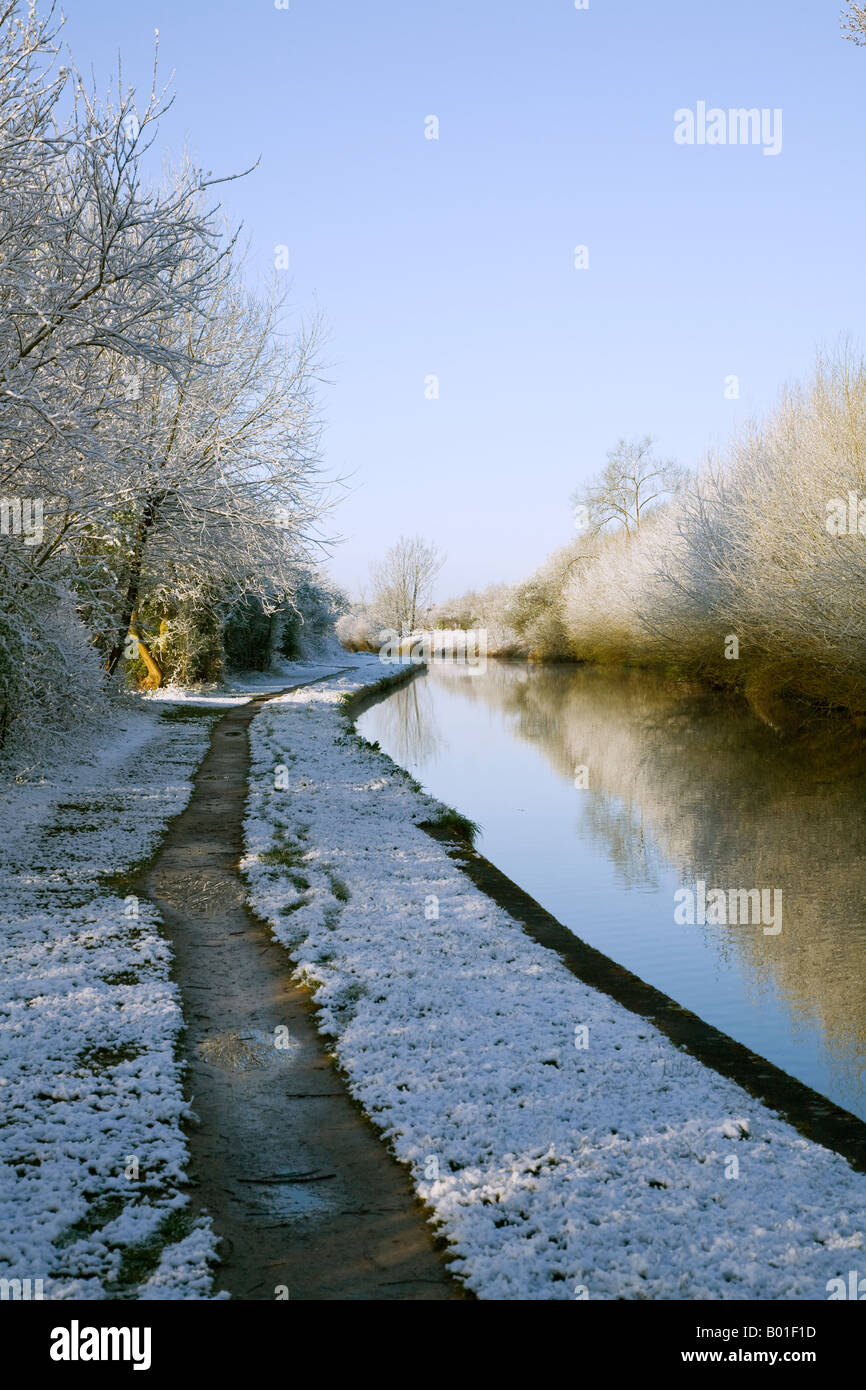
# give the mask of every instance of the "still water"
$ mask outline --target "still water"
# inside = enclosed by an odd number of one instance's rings
[[[855,1114],[866,1118],[866,757],[856,734],[825,719],[783,737],[754,715],[745,703],[647,675],[491,661],[483,672],[443,660],[358,719],[358,730],[416,776],[426,790],[482,825],[477,848],[573,932],[702,1017]],[[761,923],[691,924],[675,921],[675,893],[701,882],[710,890],[773,889],[781,906],[781,931],[766,933]]]

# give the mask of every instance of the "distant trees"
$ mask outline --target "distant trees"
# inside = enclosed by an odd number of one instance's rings
[[[673,460],[657,458],[653,450],[654,440],[649,436],[630,441],[621,438],[607,456],[607,464],[597,479],[574,493],[572,499],[573,506],[584,508],[589,529],[594,532],[621,528],[628,535],[636,535],[650,511],[682,486],[686,471]]]
[[[364,599],[350,605],[349,609],[338,617],[335,625],[336,637],[345,649],[351,651],[376,651],[382,646],[381,625],[376,621]]]
[[[819,358],[811,381],[787,389],[772,414],[736,435],[723,456],[710,460],[686,486],[679,473],[647,457],[646,446],[616,452],[596,490],[595,530],[553,553],[536,573],[497,598],[497,639],[487,647],[490,654],[518,653],[537,659],[658,665],[740,688],[769,722],[779,692],[866,712],[866,543],[866,363],[844,345],[834,355]],[[450,600],[447,611],[460,613],[461,600]],[[467,596],[466,607],[477,608],[475,594]]]
[[[418,632],[424,624],[441,626],[442,609],[433,609],[434,582],[446,559],[436,545],[417,535],[409,538],[403,536],[387,550],[382,560],[372,565],[369,591],[343,613],[336,623],[336,635],[345,648],[356,651],[374,651],[393,640],[392,633],[402,637]]]
[[[450,598],[435,606],[431,614],[431,623],[434,628],[454,633],[465,632],[483,633],[488,654],[507,655],[520,653],[520,641],[513,620],[513,587],[503,583],[495,583],[481,590],[472,590],[456,598]]]
[[[372,568],[371,607],[381,626],[402,634],[416,631],[429,612],[433,598],[433,584],[446,558],[433,543],[428,543],[420,535],[410,538],[402,537],[386,553],[382,561]]]

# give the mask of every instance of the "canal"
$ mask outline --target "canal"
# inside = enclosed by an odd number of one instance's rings
[[[414,775],[428,792],[480,823],[477,848],[573,932],[726,1033],[863,1119],[866,1114],[866,757],[856,731],[823,718],[783,737],[738,699],[648,674],[490,660],[483,670],[444,660],[360,716],[358,730]]]

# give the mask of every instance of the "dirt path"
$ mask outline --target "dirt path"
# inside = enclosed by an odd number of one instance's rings
[[[158,906],[174,949],[176,979],[182,992],[190,1073],[189,1089],[200,1124],[190,1130],[192,1169],[198,1182],[192,1202],[207,1209],[223,1242],[217,1289],[228,1289],[233,1298],[273,1300],[282,1285],[291,1299],[395,1300],[454,1299],[464,1296],[434,1248],[431,1235],[404,1169],[390,1156],[324,1052],[307,993],[292,983],[288,955],[246,906],[238,873],[249,762],[247,727],[270,694],[230,710],[215,727],[211,747],[200,768],[189,806],[172,824],[158,858],[142,879],[143,892]],[[277,1028],[288,1028],[288,1049],[274,1046]]]

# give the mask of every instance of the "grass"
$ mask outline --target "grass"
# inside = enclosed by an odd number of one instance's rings
[[[330,884],[333,895],[339,902],[344,903],[349,902],[350,893],[348,887],[342,878],[335,874],[331,873],[329,877]]]
[[[169,1212],[148,1240],[125,1248],[122,1254],[119,1275],[119,1283],[126,1286],[139,1285],[153,1273],[159,1264],[162,1253],[165,1248],[186,1238],[192,1231],[195,1219],[189,1207]]]
[[[308,905],[308,899],[301,899],[299,901],[285,905],[280,911],[280,916],[290,916],[304,907]]]
[[[311,887],[309,879],[300,871],[305,865],[308,852],[293,844],[279,843],[258,856],[259,862],[264,865],[286,869],[290,871],[285,875],[299,893],[307,893]]]
[[[89,1204],[86,1215],[69,1226],[57,1237],[54,1243],[58,1249],[64,1249],[79,1240],[98,1231],[121,1215],[127,1204],[127,1199],[117,1194],[110,1194]]]
[[[160,711],[160,715],[163,720],[169,722],[190,722],[201,719],[214,721],[225,713],[224,709],[216,710],[212,707],[189,705],[184,704],[176,706],[170,706]]]
[[[71,823],[47,828],[43,831],[45,838],[51,838],[64,835],[80,834],[96,832],[104,828],[98,824],[80,823]]]
[[[292,868],[298,868],[304,863],[305,853],[295,846],[282,844],[284,845],[276,845],[269,850],[262,852],[258,857],[261,864]]]
[[[122,1249],[117,1283],[111,1288],[111,1296],[122,1298],[135,1296],[135,1289],[155,1271],[166,1247],[183,1239],[191,1233],[196,1219],[189,1207],[169,1211],[148,1239],[127,1246]],[[129,1198],[119,1194],[111,1194],[91,1202],[84,1216],[65,1229],[55,1242],[56,1248],[63,1250],[80,1240],[101,1230],[121,1215],[129,1204]],[[137,1195],[160,1196],[159,1190],[151,1193],[149,1189]]]
[[[418,824],[422,827],[434,829],[452,838],[473,847],[476,838],[481,832],[481,826],[462,813],[451,807],[443,806],[441,810],[432,818]]]
[[[88,1047],[79,1052],[76,1058],[76,1065],[95,1072],[102,1072],[114,1067],[125,1061],[133,1061],[147,1049],[131,1044],[124,1044],[116,1047]]]

